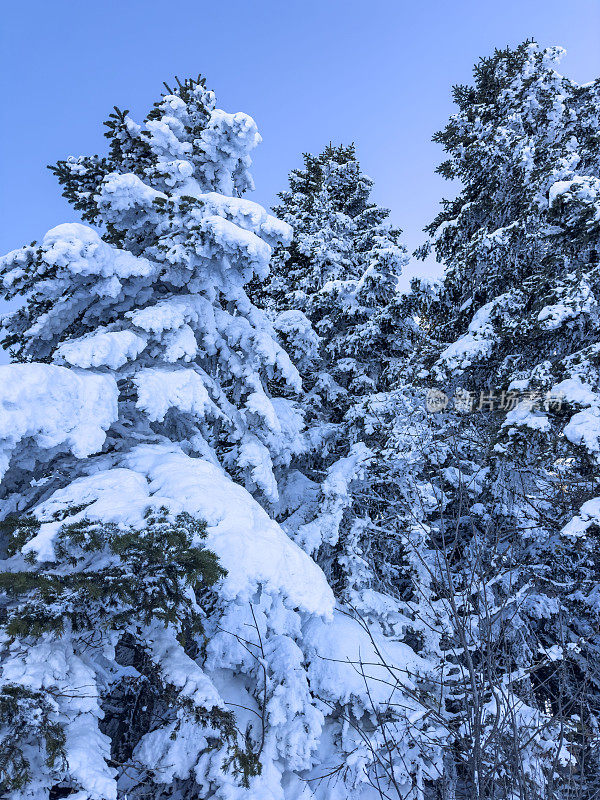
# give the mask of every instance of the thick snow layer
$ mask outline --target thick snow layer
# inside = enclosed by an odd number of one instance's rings
[[[292,356],[295,364],[304,372],[318,361],[320,340],[310,321],[302,311],[293,309],[278,314],[273,323],[274,328],[285,338],[287,352]]]
[[[77,371],[54,365],[32,363],[0,366],[0,477],[5,473],[12,453],[20,441],[27,438],[33,439],[38,447],[45,449],[60,447],[71,451],[77,458],[83,458],[101,449],[105,439],[105,432],[117,418],[118,389],[113,376]]]
[[[309,553],[313,553],[325,542],[330,545],[335,545],[338,541],[341,521],[351,501],[350,486],[353,480],[361,475],[372,456],[371,452],[363,442],[352,445],[348,456],[339,459],[330,466],[326,476],[321,485],[321,510],[317,517],[301,527],[297,532],[296,541]]]
[[[86,337],[70,342],[66,342],[57,349],[55,360],[62,360],[72,366],[83,368],[90,368],[107,367],[114,370],[118,369],[130,360],[134,359],[146,348],[147,340],[131,331],[124,330],[121,331],[98,332]]]
[[[272,246],[278,243],[289,244],[293,233],[290,225],[267,213],[261,205],[247,199],[230,197],[214,192],[209,192],[196,195],[196,199],[200,200],[208,214],[223,217],[243,229],[254,233]]]
[[[99,700],[93,668],[74,652],[70,641],[66,638],[62,640],[41,639],[37,645],[29,645],[24,652],[16,644],[11,654],[3,663],[3,681],[17,684],[33,691],[50,691],[55,698],[59,715],[67,721],[65,728],[65,750],[67,754],[69,771],[85,792],[81,796],[91,800],[117,800],[115,770],[107,764],[110,757],[110,739],[98,730],[98,721],[103,715]]]
[[[211,680],[194,660],[188,656],[177,640],[174,631],[158,621],[149,627],[146,636],[150,657],[162,672],[167,682],[178,689],[181,695],[199,709],[222,708],[223,704],[217,689]]]
[[[103,241],[92,228],[78,223],[64,223],[46,232],[41,245],[44,252],[44,261],[50,265],[63,268],[74,274],[124,278],[149,276],[155,268],[150,261],[142,257],[137,257],[127,251],[115,248]]]
[[[344,702],[360,699],[367,708],[371,705],[386,707],[392,698],[397,702],[399,697],[394,697],[394,687],[414,689],[413,678],[427,670],[428,666],[409,646],[401,642],[383,638],[376,630],[369,632],[363,624],[347,615],[336,611],[332,625],[317,619],[310,620],[306,627],[306,638],[314,649],[314,657],[309,667],[309,678],[314,685],[319,686],[323,696]]]
[[[563,180],[555,182],[549,189],[549,206],[553,206],[559,198],[564,198],[567,194],[569,200],[575,199],[584,203],[593,204],[599,202],[600,192],[600,179],[592,176],[576,176],[570,180]]]
[[[289,605],[310,613],[330,617],[334,602],[332,592],[320,568],[291,541],[244,488],[234,483],[221,469],[204,460],[188,457],[175,446],[151,445],[136,447],[126,458],[123,467],[105,471],[79,479],[55,493],[37,509],[38,518],[48,520],[57,510],[84,505],[88,506],[76,516],[141,526],[147,508],[167,507],[174,513],[185,511],[207,522],[206,545],[216,553],[227,573],[219,593],[226,599],[249,600],[260,586],[267,593],[282,594]],[[41,561],[51,557],[53,539],[58,523],[48,522],[26,548],[37,553]]]
[[[539,322],[545,323],[544,327],[549,330],[554,330],[560,328],[567,320],[575,318],[579,312],[574,306],[569,306],[564,303],[557,303],[543,308],[539,313],[537,318]]]
[[[552,388],[551,395],[564,399],[568,404],[585,407],[573,415],[564,429],[564,436],[575,445],[581,445],[587,448],[589,452],[597,456],[600,454],[600,396],[587,384],[582,382],[579,377],[564,380]]]
[[[557,286],[555,293],[558,298],[558,302],[544,307],[538,314],[537,318],[547,330],[554,330],[560,328],[567,320],[575,319],[583,315],[589,315],[598,304],[592,286],[585,275],[576,282],[576,275],[572,273],[566,276],[566,284]]]
[[[170,408],[176,408],[181,411],[189,413],[201,419],[210,411],[218,412],[209,396],[202,377],[192,369],[172,369],[146,368],[136,373],[134,380],[137,389],[138,399],[136,405],[147,414],[151,421],[162,421]]]
[[[491,314],[497,301],[492,301],[481,308],[477,311],[468,327],[468,332],[450,345],[441,353],[438,363],[443,365],[452,370],[463,370],[467,368],[476,360],[489,354],[493,346],[494,334],[491,319]]]
[[[576,539],[583,535],[593,524],[600,525],[600,498],[593,498],[582,505],[578,515],[573,518],[561,531],[562,535],[567,537]]]
[[[241,262],[252,262],[254,270],[259,277],[266,277],[272,249],[268,243],[250,231],[245,230],[224,218],[216,215],[202,216],[201,223],[205,231],[210,235],[213,245],[217,247],[219,252],[223,252],[229,257]]]
[[[600,411],[597,406],[579,412],[572,417],[564,430],[564,434],[567,439],[574,444],[584,446],[592,453],[596,455],[600,453]]]
[[[256,487],[260,489],[271,503],[276,503],[278,499],[277,483],[273,473],[273,463],[269,452],[266,446],[262,444],[256,436],[250,433],[245,433],[240,443],[237,463],[240,468],[248,470],[251,481],[250,488]]]
[[[548,416],[538,411],[534,410],[532,401],[524,400],[516,404],[515,408],[508,412],[502,427],[509,427],[513,426],[522,427],[527,427],[542,432],[547,432],[551,426]]]
[[[128,312],[124,315],[130,319],[133,325],[149,333],[159,336],[165,331],[176,330],[188,323],[197,324],[201,317],[210,313],[210,308],[207,299],[192,295],[180,295],[166,299],[140,309]]]
[[[99,195],[99,207],[109,204],[112,211],[126,211],[139,208],[150,208],[156,199],[166,199],[167,195],[152,188],[143,182],[139,177],[132,173],[120,174],[115,173],[106,177],[102,184]]]
[[[590,386],[582,382],[579,377],[575,377],[564,380],[553,386],[550,395],[554,397],[562,399],[566,402],[573,405],[588,406],[596,404],[600,399]]]

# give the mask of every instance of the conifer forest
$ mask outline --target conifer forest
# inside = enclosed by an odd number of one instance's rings
[[[62,223],[0,259],[1,295],[14,306],[2,317],[3,343],[11,362],[0,367],[0,798],[11,800],[599,800],[600,791],[600,79],[582,86],[560,73],[561,48],[526,42],[479,59],[470,84],[453,87],[454,112],[433,137],[450,199],[440,199],[417,250],[411,253],[361,165],[361,141],[332,142],[321,152],[299,154],[271,210],[252,201],[251,151],[262,141],[250,115],[223,111],[202,76],[170,81],[140,120],[116,106],[104,124],[105,148],[99,155],[68,156],[49,167],[79,222]],[[439,279],[418,272],[425,258],[439,263]],[[416,277],[403,289],[398,279],[410,263]]]

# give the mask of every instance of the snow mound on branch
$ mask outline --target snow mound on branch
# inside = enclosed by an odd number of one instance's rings
[[[324,480],[321,485],[321,510],[317,517],[299,528],[296,537],[296,542],[307,552],[312,554],[320,547],[323,542],[334,545],[338,542],[341,523],[344,515],[351,501],[350,487],[353,480],[362,475],[367,464],[372,459],[372,453],[365,444],[358,442],[351,447],[348,456],[339,459],[330,466]]]
[[[126,313],[125,316],[130,319],[133,325],[149,333],[159,336],[166,331],[176,330],[191,322],[197,325],[200,320],[210,319],[212,309],[206,299],[195,295],[181,295],[163,300],[141,309],[137,309]]]
[[[56,357],[72,366],[83,368],[96,368],[104,366],[114,370],[118,369],[130,360],[134,359],[143,351],[147,344],[147,340],[130,330],[99,332],[72,342],[66,342],[57,349]]]
[[[134,382],[137,388],[138,398],[136,406],[145,412],[152,421],[162,421],[171,407],[192,414],[201,419],[210,411],[218,414],[218,410],[209,397],[203,378],[192,369],[171,369],[147,368],[139,371],[134,378]]]
[[[167,200],[167,195],[154,189],[146,184],[136,175],[132,173],[121,174],[115,173],[107,176],[104,180],[99,190],[98,201],[101,208],[108,205],[113,212],[144,208],[151,208],[156,199]]]
[[[209,192],[196,195],[196,199],[201,201],[207,213],[216,216],[223,217],[243,229],[254,233],[273,247],[280,242],[287,246],[292,239],[292,229],[290,225],[267,213],[261,205],[247,199],[224,196],[215,192]]]
[[[99,731],[97,723],[104,715],[100,703],[93,668],[90,663],[75,654],[69,640],[42,640],[29,647],[24,657],[17,646],[3,665],[3,679],[9,683],[14,683],[32,691],[53,690],[57,705],[63,713],[67,712],[69,720],[65,729],[65,742],[69,771],[85,791],[73,797],[84,797],[93,800],[116,800],[115,770],[108,766],[110,755],[110,738]],[[42,789],[37,797],[48,796]]]
[[[477,311],[468,327],[468,332],[450,345],[441,353],[437,364],[451,370],[465,370],[475,361],[489,354],[493,347],[495,336],[491,320],[491,316],[496,304],[495,300],[483,306]]]
[[[113,376],[81,372],[54,365],[32,363],[0,366],[0,478],[6,473],[11,455],[21,440],[31,437],[42,450],[61,447],[72,452],[78,458],[83,458],[100,450],[105,440],[106,431],[117,418],[118,389]]]
[[[159,622],[154,622],[147,631],[148,650],[150,657],[163,673],[171,685],[176,687],[196,708],[223,708],[223,702],[214,684],[201,668],[185,651],[177,640],[173,630]]]
[[[564,430],[564,435],[572,444],[585,446],[589,452],[596,455],[600,454],[600,411],[597,406],[579,412],[572,417]]]
[[[173,513],[186,512],[207,522],[206,546],[215,552],[227,573],[219,591],[223,598],[244,602],[251,599],[259,587],[267,593],[284,595],[288,606],[329,618],[333,610],[333,594],[320,568],[296,545],[292,542],[244,488],[235,483],[218,467],[204,460],[187,456],[174,445],[143,445],[132,450],[125,458],[123,467],[104,471],[79,479],[55,493],[35,510],[38,518],[46,523],[35,538],[28,543],[27,549],[37,553],[40,560],[48,560],[52,552],[52,541],[60,524],[50,520],[54,514],[70,507],[88,506],[69,520],[85,518],[142,527],[147,509],[165,507]]]
[[[572,405],[589,406],[597,404],[600,398],[598,396],[588,384],[582,382],[580,378],[577,376],[572,378],[566,379],[554,385],[550,393],[554,397],[563,399],[568,403]]]
[[[600,195],[600,179],[593,176],[577,175],[569,180],[561,180],[554,183],[549,190],[548,204],[550,207],[556,204],[560,199],[562,202],[576,200],[593,205],[598,203]],[[600,209],[596,212],[600,218]]]
[[[546,307],[540,311],[537,318],[539,322],[545,323],[545,327],[550,330],[558,329],[562,326],[564,322],[575,317],[575,312],[572,308],[568,308],[565,304],[557,303]]]
[[[573,444],[586,447],[589,452],[597,457],[600,453],[600,397],[589,384],[583,382],[579,376],[564,380],[553,387],[551,392],[553,396],[564,400],[570,405],[584,407],[581,411],[573,415],[564,429],[564,435]]]
[[[227,256],[237,259],[241,262],[246,261],[252,264],[254,270],[259,277],[266,277],[272,249],[269,244],[251,231],[244,230],[225,218],[215,215],[202,217],[201,225],[210,237],[212,247],[217,247],[219,251],[224,251]]]
[[[146,258],[133,256],[130,252],[113,247],[102,240],[93,228],[77,223],[65,223],[55,227],[46,233],[42,242],[45,262],[50,265],[65,269],[73,274],[125,278],[150,276],[155,267]]]
[[[332,625],[317,619],[309,620],[306,629],[306,637],[314,649],[314,656],[309,667],[309,676],[311,684],[320,686],[322,692],[330,698],[344,703],[359,699],[367,706],[385,707],[398,698],[393,695],[403,689],[414,690],[413,678],[427,671],[428,665],[406,644],[388,639],[347,614],[336,611]]]
[[[594,498],[584,503],[581,508],[578,515],[573,518],[561,531],[561,535],[574,539],[576,539],[584,535],[591,526],[600,524],[600,498]]]
[[[527,427],[542,432],[546,432],[550,430],[551,424],[547,415],[535,409],[534,401],[528,400],[523,400],[516,405],[515,408],[508,412],[504,421],[502,427],[509,427],[513,426],[520,427]]]

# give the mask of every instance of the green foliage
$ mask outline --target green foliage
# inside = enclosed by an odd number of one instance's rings
[[[106,129],[104,135],[109,141],[109,155],[103,158],[98,155],[62,160],[48,167],[57,178],[63,190],[63,196],[78,210],[82,212],[82,219],[92,223],[97,221],[99,212],[95,197],[105,177],[113,172],[131,172],[144,179],[155,166],[157,160],[148,143],[148,131],[140,129],[130,121],[128,109],[122,110],[115,105],[104,124]],[[172,88],[165,83],[165,92],[146,116],[145,122],[161,118],[164,114],[164,97],[175,95],[179,97],[197,113],[191,115],[190,134],[194,137],[199,137],[208,118],[208,112],[195,90],[199,87],[205,88],[205,80],[201,75],[197,77],[185,79],[183,83],[176,77],[176,86]],[[119,237],[115,230],[109,231],[106,240],[118,245]]]
[[[58,770],[64,766],[65,752],[65,736],[61,726],[55,720],[55,703],[42,691],[33,691],[17,684],[4,684],[0,692],[0,729],[3,733],[0,737],[0,793],[23,789],[32,780],[31,767],[25,751],[32,737],[43,752],[46,765],[50,770]]]
[[[243,782],[259,768],[252,763],[252,752],[240,744],[231,714],[220,709],[201,709],[169,684],[169,676],[146,655],[142,627],[156,621],[172,628],[185,652],[202,632],[202,595],[226,574],[214,554],[203,546],[206,524],[184,512],[171,518],[165,508],[147,512],[143,528],[81,520],[70,522],[79,510],[71,508],[54,541],[55,562],[25,564],[20,550],[40,532],[40,522],[32,517],[6,519],[2,525],[9,538],[9,556],[0,575],[0,596],[5,596],[5,614],[0,630],[5,645],[28,648],[40,640],[70,642],[75,652],[82,646],[85,651],[92,643],[102,651],[103,636],[109,632],[117,633],[117,658],[136,667],[138,677],[133,681],[127,673],[110,690],[119,700],[113,704],[115,713],[107,713],[103,725],[113,741],[114,756],[121,762],[130,757],[135,745],[156,721],[176,714],[177,723],[173,736],[187,714],[212,731],[213,747],[228,742],[231,767]],[[66,773],[64,719],[60,709],[62,690],[53,685],[36,692],[8,681],[0,685],[0,791],[21,790],[35,778],[32,753],[41,753],[53,781],[61,781]]]
[[[39,636],[45,632],[63,632],[67,623],[72,630],[79,631],[99,624],[112,629],[119,629],[135,616],[144,625],[157,618],[166,623],[185,625],[197,631],[201,630],[200,619],[188,597],[186,588],[211,587],[225,574],[213,553],[201,546],[205,533],[205,524],[184,513],[170,520],[166,508],[157,512],[147,512],[144,529],[124,528],[114,524],[94,523],[85,519],[62,526],[55,540],[56,563],[35,564],[29,570],[13,569],[0,573],[0,588],[11,600],[5,630],[11,636]],[[10,548],[14,553],[38,532],[40,523],[35,520],[27,519],[13,527]]]

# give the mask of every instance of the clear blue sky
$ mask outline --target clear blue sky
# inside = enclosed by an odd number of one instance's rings
[[[430,138],[452,111],[450,85],[469,80],[473,63],[496,46],[514,45],[533,35],[541,45],[562,44],[568,51],[561,71],[582,83],[600,75],[600,0],[418,0],[212,0],[72,0],[5,0],[2,9],[0,56],[2,78],[0,253],[40,237],[50,227],[77,217],[63,199],[45,165],[65,156],[105,151],[101,124],[114,105],[129,108],[135,118],[141,118],[162,89],[162,81],[202,72],[216,92],[219,105],[229,111],[244,111],[255,117],[264,140],[254,155],[255,199],[270,206],[303,151],[319,151],[327,142],[356,142],[363,168],[376,180],[376,200],[392,208],[393,220],[405,230],[405,240],[411,250],[422,241],[421,229],[433,216],[442,193],[452,191],[433,171],[443,154]]]

